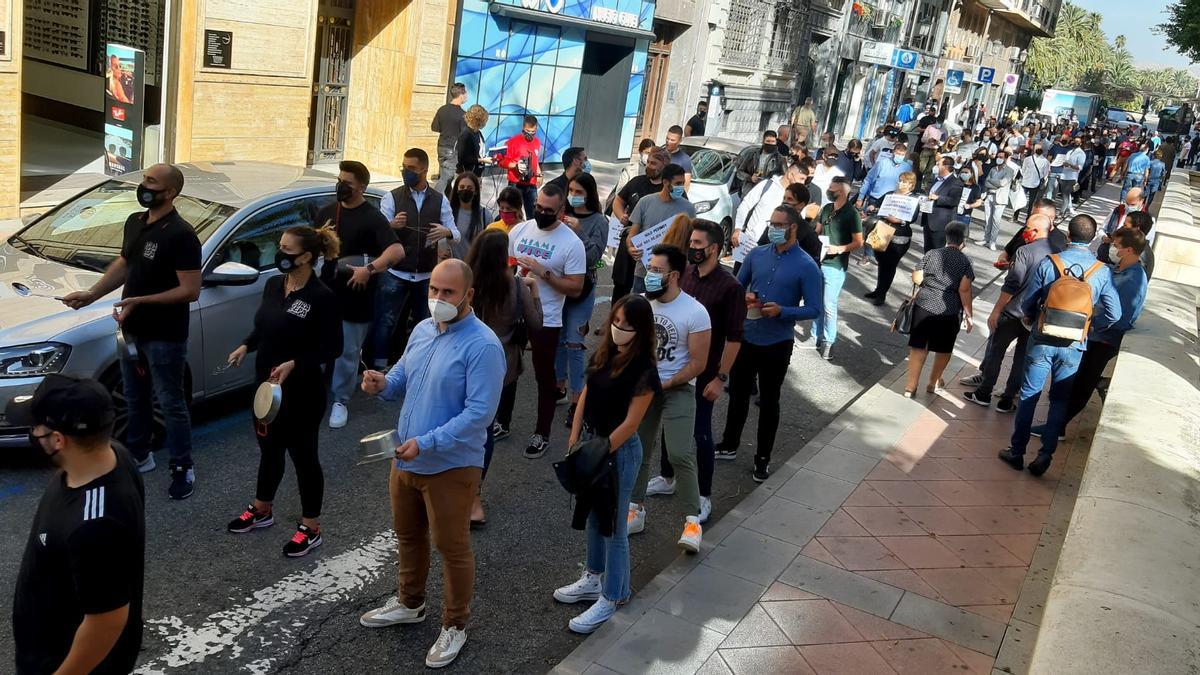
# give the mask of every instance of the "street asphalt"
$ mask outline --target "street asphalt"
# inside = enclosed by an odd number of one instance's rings
[[[359,396],[352,402],[349,426],[334,432],[323,425],[320,446],[325,476],[324,545],[306,558],[291,560],[280,555],[300,513],[294,475],[289,468],[276,501],[276,526],[248,534],[228,535],[224,526],[252,498],[258,451],[250,421],[249,390],[201,405],[195,412],[196,493],[188,501],[172,502],[166,498],[165,453],[160,453],[160,469],[146,476],[147,549],[145,575],[145,632],[139,672],[246,673],[418,672],[440,626],[442,586],[437,554],[429,579],[427,622],[378,630],[359,626],[358,615],[387,601],[396,591],[396,572],[387,487],[388,463],[356,466],[359,437],[394,425],[400,405]],[[554,588],[578,578],[585,552],[585,533],[570,529],[571,501],[556,481],[550,464],[565,452],[564,406],[557,409],[550,451],[537,461],[520,455],[535,418],[534,384],[529,367],[520,384],[512,437],[499,442],[483,494],[489,525],[473,534],[478,576],[468,643],[451,670],[465,673],[546,672],[584,639],[567,631],[567,621],[586,607],[558,605],[550,596]],[[841,299],[838,339],[830,363],[817,356],[808,323],[801,325],[784,393],[775,462],[782,463],[833,419],[834,415],[907,355],[905,337],[887,331],[920,248],[916,246],[905,259],[887,306],[875,307],[860,296],[872,288],[877,267],[852,265]],[[0,552],[0,654],[6,671],[13,652],[10,605],[29,526],[52,467],[32,450],[0,452]],[[631,537],[632,579],[635,592],[680,553],[676,543],[685,516],[671,497],[650,497],[646,532]],[[753,407],[738,461],[716,463],[712,524],[755,488],[750,472],[757,409]],[[1000,274],[990,265],[996,254],[971,244],[967,250],[975,263],[977,292]],[[727,409],[724,399],[717,405],[714,426],[719,439]],[[604,269],[597,296],[612,292]],[[598,303],[594,321],[603,321],[609,303]],[[1007,223],[1002,242],[1017,226]]]

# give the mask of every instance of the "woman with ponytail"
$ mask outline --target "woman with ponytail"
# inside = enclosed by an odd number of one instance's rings
[[[326,393],[321,367],[342,353],[342,322],[335,294],[318,279],[313,269],[318,259],[337,260],[340,246],[336,233],[330,228],[315,229],[307,226],[288,228],[281,237],[275,257],[276,268],[282,273],[267,280],[251,333],[229,356],[229,365],[240,366],[249,351],[255,351],[255,383],[270,382],[282,387],[282,404],[276,418],[270,424],[254,423],[261,453],[255,498],[241,515],[227,525],[231,533],[245,533],[274,524],[272,503],[284,473],[284,455],[290,453],[298,481],[302,507],[302,521],[282,551],[289,557],[302,557],[322,542],[319,518],[322,505],[324,481],[318,455],[318,430],[325,411]]]

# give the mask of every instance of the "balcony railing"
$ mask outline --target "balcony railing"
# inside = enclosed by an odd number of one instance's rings
[[[849,33],[867,39],[880,42],[898,42],[903,32],[904,20],[900,14],[886,11],[864,2],[855,2],[850,6]]]

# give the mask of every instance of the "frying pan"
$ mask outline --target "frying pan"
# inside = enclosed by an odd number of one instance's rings
[[[267,381],[259,385],[254,396],[253,411],[256,418],[265,424],[270,424],[278,415],[282,402],[282,390],[281,385]]]
[[[40,297],[53,299],[59,301],[63,300],[63,296],[57,296],[36,292],[25,284],[18,282],[13,282],[11,285],[14,291],[19,295],[23,297]]]
[[[360,458],[356,464],[360,466],[378,461],[386,460],[395,458],[396,449],[401,444],[395,428],[370,434],[360,440]]]

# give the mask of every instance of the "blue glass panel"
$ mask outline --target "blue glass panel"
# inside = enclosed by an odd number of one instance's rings
[[[638,113],[639,104],[640,106],[644,76],[643,72],[630,75],[627,98],[625,100],[624,115],[628,116],[631,115],[636,116]]]
[[[535,27],[532,23],[520,21],[511,21],[510,38],[508,46],[507,59],[511,61],[530,61],[533,55]]]
[[[653,20],[655,5],[653,2],[644,2],[640,10],[640,15],[639,26],[641,30],[650,31],[653,29]]]
[[[543,161],[549,163],[560,162],[562,153],[566,149],[571,146],[574,122],[574,117],[557,116],[548,118],[548,122],[545,126],[546,133],[542,140],[545,147]]]
[[[598,0],[595,3],[590,0],[565,0],[565,6],[561,13],[564,15],[569,16],[591,19],[591,5],[603,6],[607,4]]]
[[[499,112],[501,103],[501,91],[504,79],[504,72],[505,62],[483,59],[480,71],[477,102],[491,113]]]
[[[534,52],[534,63],[548,65],[555,65],[557,60],[560,36],[560,32],[557,27],[538,24]]]
[[[485,43],[482,55],[486,58],[505,59],[507,55],[509,35],[509,19],[490,13],[487,16]]]
[[[619,144],[616,155],[618,159],[628,159],[631,155],[633,144],[633,140],[637,118],[634,116],[624,118],[622,122],[622,130]]]
[[[456,61],[454,81],[463,83],[467,88],[470,98],[478,101],[479,95],[480,71],[482,67],[482,61],[479,59],[460,58]]]
[[[529,88],[530,64],[509,61],[506,65],[503,77],[501,111],[507,114],[525,113]]]
[[[581,68],[585,45],[585,32],[582,28],[570,27],[564,29],[559,53],[558,66]]]
[[[463,10],[462,19],[459,36],[459,55],[473,57],[479,57],[483,55],[485,32],[487,17],[486,13]]]
[[[463,0],[463,6],[464,12],[468,11],[477,12],[483,14],[487,14],[489,10],[489,3],[485,0]]]
[[[631,73],[644,73],[647,60],[647,55],[648,45],[647,41],[639,40],[636,44],[632,60]]]
[[[530,114],[541,116],[549,114],[554,83],[555,68],[551,66],[535,66],[532,69],[529,81],[529,87],[526,106]]]
[[[493,147],[504,146],[509,139],[521,132],[523,119],[523,115],[501,115],[499,118],[494,141],[488,143]]]
[[[556,70],[553,85],[553,96],[550,108],[550,115],[574,115],[576,106],[580,81],[580,70],[559,67]]]

